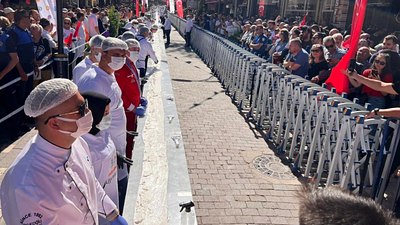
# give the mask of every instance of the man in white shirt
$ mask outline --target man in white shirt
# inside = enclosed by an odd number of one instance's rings
[[[79,80],[84,73],[91,68],[94,63],[98,63],[99,62],[101,58],[101,54],[102,50],[101,49],[102,42],[104,41],[105,37],[101,35],[96,35],[90,39],[89,44],[90,48],[90,52],[88,56],[86,56],[84,60],[77,64],[73,70],[73,81],[76,85],[77,84]]]
[[[123,67],[126,61],[126,54],[128,47],[126,43],[120,39],[109,37],[104,40],[102,44],[102,53],[98,66],[94,66],[84,73],[77,83],[80,93],[91,92],[98,93],[108,97],[111,101],[110,103],[111,125],[107,130],[110,134],[116,148],[118,157],[118,182],[120,210],[122,212],[125,199],[128,178],[128,172],[126,163],[124,161],[126,154],[126,118],[123,106],[123,102],[121,97],[122,93],[114,75],[114,71],[116,71]]]
[[[5,175],[0,189],[2,214],[6,224],[41,224],[45,225],[56,224],[98,224],[98,215],[104,217],[114,225],[127,225],[126,220],[120,216],[117,207],[105,193],[95,177],[88,146],[81,136],[90,130],[93,118],[91,112],[87,107],[87,103],[80,94],[76,85],[67,79],[56,78],[39,84],[30,94],[25,101],[24,108],[26,115],[35,118],[35,122],[38,133],[25,146]]]
[[[98,9],[94,7],[92,10],[92,14],[88,16],[88,28],[89,36],[92,37],[96,35],[100,34],[98,24],[98,19],[97,17]]]
[[[189,47],[190,45],[191,35],[191,31],[193,27],[193,24],[192,17],[193,16],[189,15],[188,14],[185,26],[185,40],[186,42],[185,47]]]
[[[148,42],[147,38],[149,35],[149,28],[145,27],[141,27],[139,30],[139,35],[135,38],[139,41],[140,45],[140,50],[138,58],[136,65],[140,72],[140,77],[143,78],[145,77],[147,69],[147,64],[149,56],[157,65],[158,61],[158,60],[153,49],[151,44]]]
[[[169,18],[167,17],[166,16],[165,23],[162,25],[164,26],[165,34],[167,40],[166,45],[166,47],[168,47],[170,43],[170,39],[171,27],[171,22]]]
[[[49,20],[45,18],[41,18],[39,24],[40,25],[43,27],[42,37],[48,40],[51,48],[54,49],[58,48],[57,47],[57,43],[54,40],[51,34],[53,26],[51,24]]]

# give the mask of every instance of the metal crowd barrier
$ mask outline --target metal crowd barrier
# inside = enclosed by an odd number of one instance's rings
[[[369,195],[377,201],[381,202],[400,137],[399,120],[379,118],[365,119],[364,115],[371,110],[369,104],[361,106],[356,98],[353,102],[347,99],[347,94],[338,95],[334,89],[330,90],[310,82],[260,58],[237,45],[217,35],[196,26],[192,30],[191,47],[211,69],[241,111],[247,113],[248,119],[256,124],[258,128],[264,130],[267,136],[276,146],[276,154],[283,154],[291,162],[292,168],[300,173],[316,186],[338,185],[359,194]],[[185,21],[170,13],[169,18],[178,31],[183,35]]]
[[[20,107],[9,113],[9,114],[2,118],[0,118],[0,124],[10,118],[23,110],[23,106]],[[19,77],[1,86],[0,87],[0,91],[16,83],[22,79]],[[40,70],[41,70],[46,67],[52,64],[53,62],[53,60],[50,60],[43,65],[38,68]],[[27,76],[33,76],[34,72],[33,70],[32,72],[28,73]]]

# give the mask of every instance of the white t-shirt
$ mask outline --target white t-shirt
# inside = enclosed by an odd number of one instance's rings
[[[92,37],[98,34],[96,30],[95,31],[95,27],[98,27],[98,24],[97,15],[92,13],[88,18],[88,32],[90,37]]]

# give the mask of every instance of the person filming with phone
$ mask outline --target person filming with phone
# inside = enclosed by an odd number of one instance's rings
[[[370,69],[365,70],[362,75],[358,75],[356,71],[351,67],[347,72],[349,79],[350,83],[355,87],[359,87],[363,84],[360,99],[360,104],[370,103],[373,108],[379,108],[381,109],[386,108],[385,101],[385,97],[388,93],[378,88],[379,89],[372,88],[367,85],[361,81],[359,77],[363,77],[367,78],[371,80],[382,81],[386,83],[393,83],[393,76],[391,72],[389,62],[390,64],[390,58],[389,54],[379,53],[373,62]]]

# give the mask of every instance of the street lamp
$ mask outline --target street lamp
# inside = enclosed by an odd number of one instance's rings
[[[68,55],[64,53],[64,49],[63,30],[63,15],[62,11],[63,5],[63,1],[61,0],[56,0],[57,25],[57,31],[58,49],[58,53],[55,54],[53,58],[54,61],[56,66],[56,72],[55,76],[58,78],[69,78],[68,71]]]

